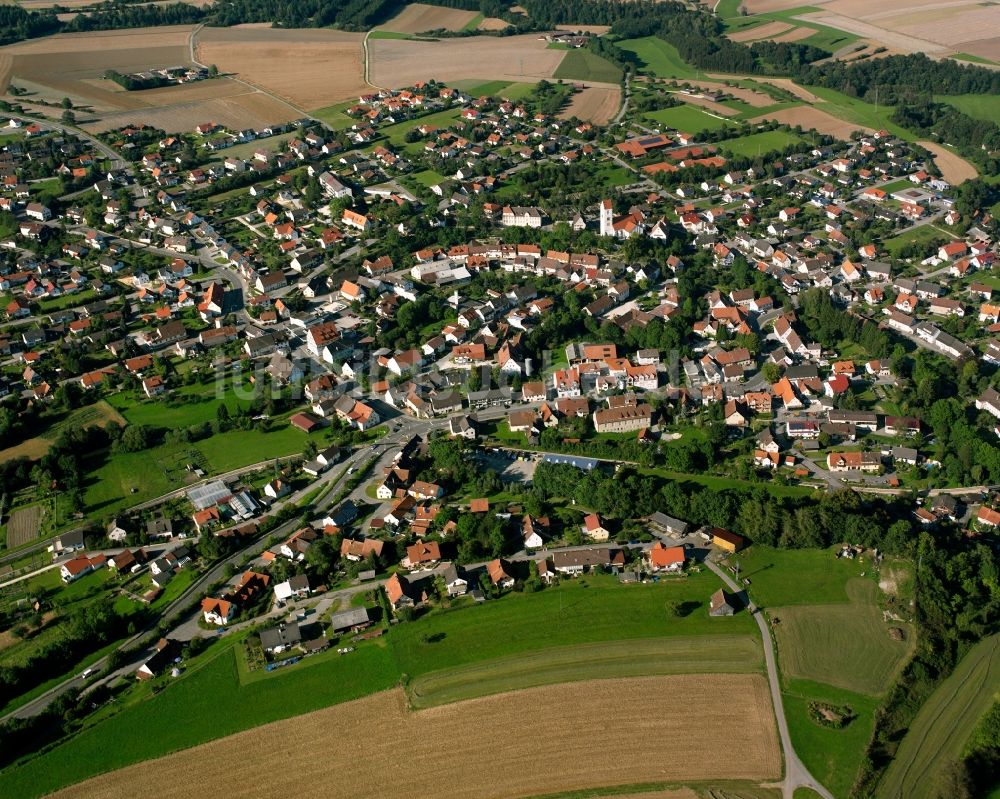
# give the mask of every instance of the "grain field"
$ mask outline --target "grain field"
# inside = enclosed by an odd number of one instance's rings
[[[978,174],[974,166],[947,147],[928,141],[919,141],[917,144],[932,153],[936,164],[940,170],[944,179],[953,185],[957,185],[966,180],[976,178]]]
[[[436,799],[493,799],[648,782],[723,779],[769,780],[781,775],[781,757],[766,680],[761,676],[712,674],[602,680],[534,688],[413,712],[406,709],[402,688],[251,730],[150,762],[106,774],[52,795],[64,799],[121,799],[141,784],[145,799],[189,799],[192,793],[238,799],[267,796],[322,796],[329,799],[383,796],[432,796]],[[419,746],[419,768],[400,768],[400,751]],[[708,741],[739,741],[739,746],[718,747],[707,757]]]
[[[575,93],[569,103],[559,116],[566,119],[574,117],[602,125],[607,124],[616,114],[620,106],[621,90],[618,85],[610,84],[605,85],[588,83],[585,88]]]
[[[198,34],[197,57],[203,63],[215,63],[222,72],[234,73],[241,79],[302,109],[312,110],[355,98],[369,89],[364,80],[363,70],[362,35],[326,29],[274,29],[257,25],[241,25],[229,28],[205,28]]]
[[[547,49],[547,43],[534,34],[505,37],[477,37],[445,39],[437,41],[378,39],[368,41],[371,65],[370,78],[375,85],[396,88],[411,86],[415,81],[434,79],[448,83],[458,80],[477,79],[487,81],[533,82],[551,78],[566,54],[565,50]]]
[[[784,109],[752,119],[752,123],[768,120],[774,120],[792,126],[800,125],[804,130],[814,129],[843,140],[848,140],[852,132],[858,130],[868,133],[874,132],[871,128],[840,119],[822,110],[807,106],[803,106]]]
[[[403,7],[402,11],[377,29],[393,32],[415,34],[438,30],[459,31],[477,17],[478,13],[474,11],[417,3],[412,3]]]

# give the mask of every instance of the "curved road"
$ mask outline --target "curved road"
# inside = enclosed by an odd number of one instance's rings
[[[796,753],[792,744],[783,707],[779,676],[777,671],[774,644],[767,623],[759,609],[751,603],[748,609],[756,620],[762,636],[765,660],[775,716],[784,756],[785,775],[783,781],[777,784],[781,789],[784,799],[793,799],[797,787],[808,787],[826,799],[834,799],[831,793],[813,777]],[[727,586],[734,591],[743,592],[742,588],[735,582],[714,562],[709,557],[703,561],[707,567],[720,577]]]

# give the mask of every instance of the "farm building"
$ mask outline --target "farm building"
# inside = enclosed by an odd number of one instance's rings
[[[709,615],[713,617],[732,616],[736,612],[737,606],[735,598],[723,589],[719,588],[712,596],[710,600]]]
[[[717,546],[722,549],[728,552],[734,553],[742,549],[745,544],[743,537],[722,528],[713,528],[711,532],[713,545]]]
[[[347,631],[354,631],[361,630],[369,626],[371,622],[368,609],[364,607],[359,607],[336,613],[330,618],[330,629],[332,633],[337,634]]]

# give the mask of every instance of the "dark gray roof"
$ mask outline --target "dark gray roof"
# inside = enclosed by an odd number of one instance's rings
[[[368,624],[370,620],[368,608],[363,607],[351,609],[334,614],[331,618],[330,623],[331,628],[334,632],[351,628],[356,626]]]
[[[302,637],[297,623],[290,623],[280,625],[276,627],[264,630],[260,634],[260,638],[262,646],[265,650],[269,650],[282,646],[291,646],[297,644],[301,641]]]
[[[668,516],[660,512],[655,512],[649,516],[650,522],[659,527],[670,532],[675,532],[682,534],[686,532],[687,528],[687,523],[677,519]]]

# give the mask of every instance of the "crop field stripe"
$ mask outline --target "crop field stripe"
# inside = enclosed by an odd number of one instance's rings
[[[707,636],[615,641],[549,649],[429,673],[416,678],[408,686],[411,705],[418,708],[427,707],[523,688],[566,682],[603,678],[696,673],[736,673],[759,672],[762,666],[760,643],[754,636],[733,635],[715,637]]]
[[[936,786],[934,775],[940,772],[948,761],[959,756],[975,724],[992,703],[1000,685],[1000,634],[996,634],[972,647],[955,670],[934,692],[918,713],[902,742],[880,786],[879,795],[888,799],[917,799],[931,796]]]

